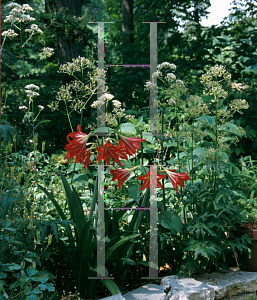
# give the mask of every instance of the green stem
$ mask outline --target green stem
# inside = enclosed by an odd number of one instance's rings
[[[217,156],[218,140],[218,127],[217,122],[218,124],[217,114],[217,110],[218,102],[217,104],[215,100],[216,105],[215,110],[216,115],[215,118],[215,161],[214,178],[214,188],[213,201],[214,201],[216,197],[216,193],[217,177],[217,169],[218,163],[217,159],[218,160]],[[215,95],[215,99],[216,101],[216,97]]]
[[[71,122],[69,115],[67,106],[66,101],[64,101],[66,109],[66,113],[68,118],[71,129],[72,133],[73,131],[73,130]]]

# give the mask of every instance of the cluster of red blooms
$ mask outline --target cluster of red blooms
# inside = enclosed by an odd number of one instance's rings
[[[147,139],[142,139],[135,137],[126,137],[119,134],[120,138],[121,138],[117,146],[113,145],[109,140],[100,148],[95,148],[99,153],[97,158],[98,164],[103,158],[109,167],[110,163],[110,158],[114,159],[113,166],[116,161],[121,166],[120,158],[128,160],[127,155],[133,155],[140,147],[138,142],[143,142]],[[90,150],[86,149],[87,141],[90,135],[82,132],[80,124],[77,127],[77,132],[68,133],[67,139],[68,143],[64,149],[68,151],[66,158],[70,160],[74,157],[76,157],[75,163],[84,163],[85,170],[91,162],[90,157],[92,154]],[[155,174],[154,166],[151,166],[147,175],[137,177],[137,179],[144,181],[141,187],[141,191],[150,185],[153,195],[154,193],[154,185],[163,189],[162,184],[158,181],[166,177],[166,175]],[[177,184],[184,188],[184,182],[190,179],[187,173],[177,173],[173,170],[163,169],[170,179],[177,193]],[[110,170],[110,172],[113,176],[112,181],[116,179],[119,181],[118,186],[120,188],[131,172],[135,170],[138,166],[128,169],[120,169]],[[153,181],[156,177],[157,181]]]

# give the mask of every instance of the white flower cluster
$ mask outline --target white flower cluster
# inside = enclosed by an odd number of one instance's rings
[[[164,78],[169,81],[173,81],[176,80],[176,76],[172,73],[167,73],[166,77]]]
[[[19,35],[13,31],[15,30],[9,29],[8,30],[3,32],[2,35],[2,36],[6,36],[12,38],[10,37],[15,37]]]
[[[34,34],[35,32],[42,33],[44,32],[40,29],[39,29],[37,24],[31,24],[31,27],[30,28],[25,30],[25,32],[28,32]]]
[[[117,108],[120,108],[121,106],[121,102],[117,100],[112,100],[113,105]]]
[[[33,21],[36,19],[29,16],[31,15],[26,14],[27,11],[33,11],[33,9],[27,4],[20,5],[20,4],[13,2],[5,6],[5,9],[11,9],[11,10],[8,16],[6,16],[4,22],[7,23],[13,23],[20,22]]]
[[[158,71],[153,73],[152,75],[152,79],[154,79],[154,78],[159,76],[163,74],[158,70]]]
[[[48,56],[49,57],[53,55],[54,51],[54,49],[53,48],[45,47],[42,49],[42,54]]]
[[[90,60],[85,58],[86,57],[79,57],[75,59],[72,59],[72,62],[69,62],[65,64],[60,66],[58,72],[63,73],[67,73],[70,75],[74,73],[75,72],[80,72],[84,69],[92,66],[92,64]]]
[[[25,92],[26,92],[28,97],[30,98],[29,103],[33,102],[32,101],[32,97],[36,96],[40,96],[38,95],[40,94],[34,91],[35,89],[37,90],[41,89],[39,87],[33,84],[29,84],[31,85],[28,85],[24,88],[26,89]]]
[[[167,100],[167,102],[170,106],[177,103],[176,102],[174,99],[170,98]]]
[[[161,70],[163,68],[170,68],[175,70],[176,69],[176,65],[172,63],[173,64],[171,64],[167,62],[164,62],[160,64],[157,66],[158,71],[159,70]]]
[[[104,103],[105,105],[105,100],[107,100],[108,101],[113,99],[114,97],[113,95],[108,93],[104,93],[101,97],[98,98],[98,100],[93,102],[91,106],[93,108],[97,108],[99,106],[101,107]]]
[[[44,109],[44,106],[40,105],[38,105],[39,109],[42,110]]]
[[[19,109],[27,109],[27,107],[25,106],[19,106]]]
[[[145,86],[145,90],[150,90],[151,88],[154,89],[152,88],[157,88],[157,84],[155,84],[155,83],[151,81],[147,81],[144,86]]]

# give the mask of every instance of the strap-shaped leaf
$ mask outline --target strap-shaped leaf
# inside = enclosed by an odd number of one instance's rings
[[[111,293],[112,295],[121,294],[122,296],[122,293],[116,284],[110,279],[103,279],[102,282],[108,289]]]
[[[69,207],[71,212],[72,212],[72,216],[73,220],[76,225],[76,229],[79,236],[83,227],[84,226],[86,221],[84,212],[82,206],[81,201],[74,187],[72,185],[72,191],[66,179],[63,174],[59,171],[62,180],[66,195]]]
[[[126,237],[125,237],[120,240],[114,245],[105,253],[105,257],[108,258],[109,255],[116,249],[121,245],[126,242],[136,237],[140,236],[140,234],[134,234],[130,235]]]

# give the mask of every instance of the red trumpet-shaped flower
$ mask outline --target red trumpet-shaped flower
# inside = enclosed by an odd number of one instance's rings
[[[176,170],[174,169],[170,169],[172,170],[165,169],[165,171],[170,179],[171,182],[173,186],[177,193],[177,185],[181,185],[179,186],[184,187],[184,182],[190,179],[190,176],[188,176],[188,173],[175,173]]]
[[[86,170],[87,166],[87,165],[91,163],[90,156],[91,156],[91,152],[86,149],[87,141],[90,136],[85,133],[82,132],[81,127],[79,124],[77,127],[77,132],[73,132],[68,134],[67,139],[68,143],[65,147],[64,149],[68,151],[66,157],[69,161],[74,157],[76,157],[75,163],[83,163],[84,160],[84,166]]]
[[[110,170],[110,172],[113,176],[112,180],[113,182],[116,178],[119,181],[118,186],[121,189],[122,184],[124,183],[132,171],[133,171],[140,166],[136,166],[130,169],[120,169]]]
[[[132,155],[136,153],[136,152],[140,147],[139,142],[143,142],[147,139],[141,139],[137,137],[126,137],[118,133],[118,134],[121,139],[120,141],[123,146],[125,147],[126,151],[127,154]]]
[[[163,189],[163,187],[159,180],[164,178],[167,176],[165,175],[160,175],[155,173],[154,166],[151,166],[149,170],[147,175],[145,175],[137,177],[137,179],[141,180],[145,181],[144,182],[141,187],[140,190],[141,191],[146,188],[150,185],[150,188],[152,192],[153,195],[154,193],[154,188],[155,186],[159,187]]]
[[[97,158],[98,164],[102,158],[103,159],[104,159],[108,166],[110,165],[110,158],[114,158],[113,167],[115,162],[117,162],[121,167],[121,163],[119,159],[119,158],[128,159],[126,154],[125,151],[124,147],[122,147],[120,141],[117,146],[115,146],[108,140],[105,145],[104,145],[100,148],[95,148],[99,153],[98,157]]]

